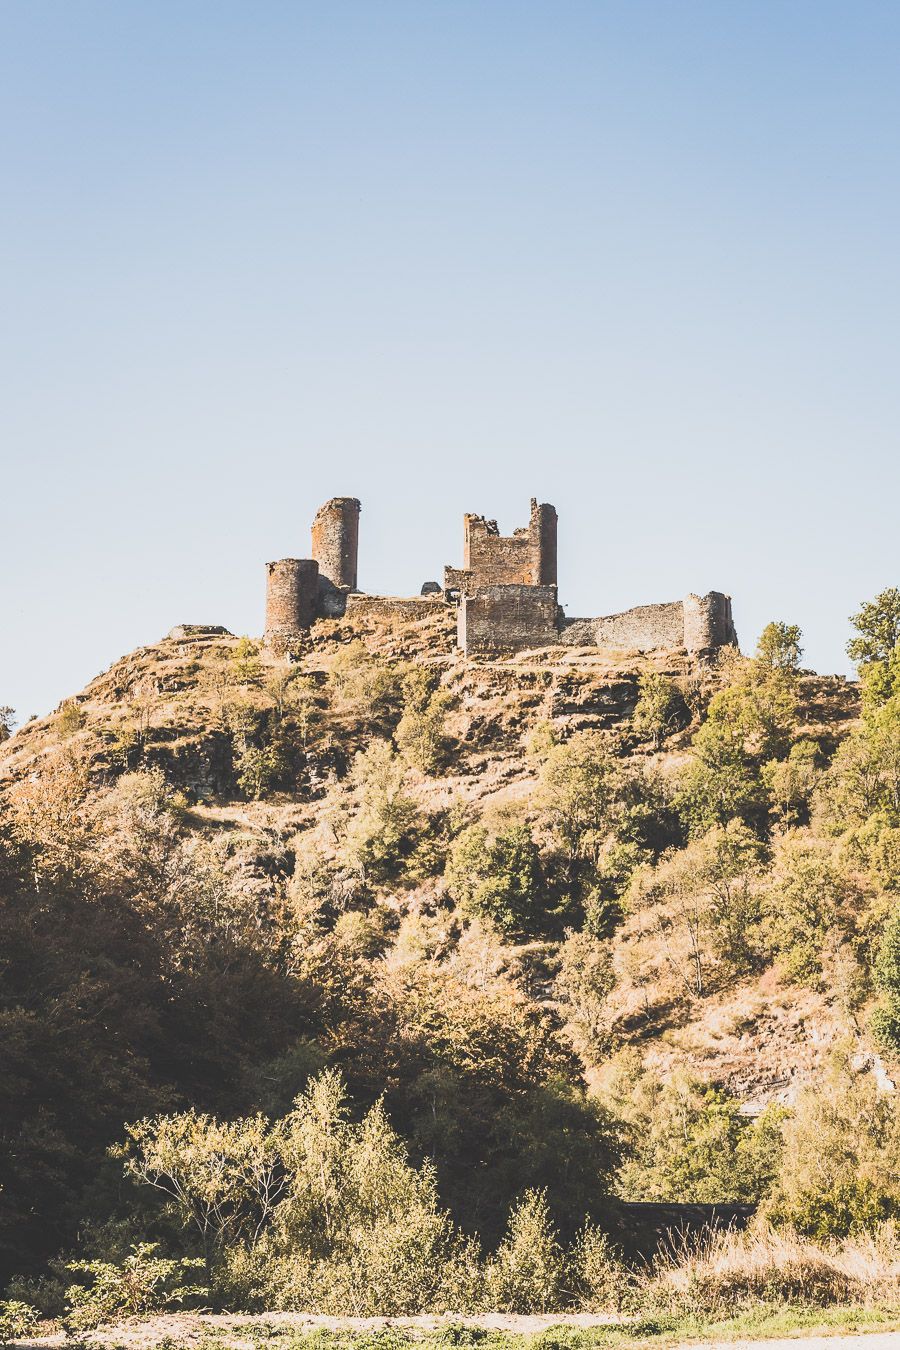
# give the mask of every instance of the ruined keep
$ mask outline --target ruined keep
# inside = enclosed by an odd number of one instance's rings
[[[320,605],[322,615],[339,616],[344,613],[347,595],[357,589],[359,518],[361,507],[359,499],[342,497],[329,500],[317,512],[312,525],[311,536],[312,559],[318,564],[319,575]]]
[[[448,599],[455,599],[485,587],[510,585],[527,586],[555,586],[557,582],[557,513],[552,505],[531,500],[529,526],[515,530],[512,536],[500,536],[496,521],[472,514],[464,515],[463,568],[445,567],[444,591]]]
[[[312,559],[285,559],[267,564],[266,643],[286,652],[318,618],[348,616],[414,619],[433,611],[436,606],[457,608],[458,646],[469,656],[497,657],[520,651],[557,645],[598,647],[622,651],[683,650],[696,658],[737,643],[729,595],[715,591],[666,603],[641,606],[618,614],[589,618],[566,618],[557,600],[557,514],[554,506],[532,500],[528,525],[502,537],[495,521],[473,513],[464,516],[463,567],[445,567],[443,588],[429,581],[415,597],[368,596],[357,591],[357,568],[360,502],[355,498],[333,498],[317,511],[312,527]]]

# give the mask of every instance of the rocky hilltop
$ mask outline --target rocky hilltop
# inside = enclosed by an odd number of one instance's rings
[[[456,650],[454,616],[439,606],[417,619],[364,615],[319,621],[291,662],[223,629],[182,624],[161,641],[124,657],[48,717],[30,722],[0,749],[0,784],[7,794],[26,792],[64,760],[82,765],[89,791],[102,797],[122,776],[157,769],[181,798],[185,830],[229,839],[228,852],[257,895],[281,893],[290,886],[299,841],[312,839],[329,865],[346,867],[331,819],[339,801],[353,814],[353,760],[376,740],[395,740],[404,698],[399,682],[418,670],[429,700],[440,707],[441,752],[418,768],[413,754],[403,763],[403,791],[428,820],[462,810],[469,821],[514,819],[537,824],[544,744],[567,743],[583,732],[600,739],[614,759],[672,783],[690,760],[692,739],[712,696],[729,681],[729,670],[691,660],[683,651],[639,654],[564,645],[476,663]],[[603,1009],[603,1046],[631,1047],[645,1064],[666,1072],[680,1064],[736,1095],[750,1112],[773,1099],[790,1101],[803,1082],[814,1078],[831,1046],[848,1031],[848,1015],[837,991],[784,978],[776,962],[691,997],[674,987],[664,943],[646,943],[648,912],[624,907],[608,936],[616,978]],[[794,739],[814,740],[831,751],[859,716],[857,687],[840,677],[797,676]],[[395,937],[407,914],[438,915],[449,902],[441,870],[399,864],[361,886],[359,905],[389,906]],[[559,1016],[552,974],[558,935],[497,933],[492,960],[530,1001]],[[678,701],[663,732],[650,737],[635,726],[634,713],[647,675],[670,681]],[[586,1054],[583,1068],[590,1081],[603,1083],[602,1055]],[[272,764],[257,763],[278,727],[284,744]]]

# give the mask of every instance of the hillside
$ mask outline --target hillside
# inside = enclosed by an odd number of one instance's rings
[[[530,734],[551,727],[561,741],[577,732],[601,733],[615,755],[649,763],[670,775],[686,762],[695,720],[675,731],[656,752],[635,734],[631,724],[643,670],[697,685],[698,698],[708,699],[722,681],[714,668],[700,667],[677,652],[635,658],[589,648],[554,648],[492,663],[467,661],[455,651],[453,616],[443,611],[415,624],[327,621],[316,626],[296,667],[310,683],[310,703],[327,720],[297,768],[297,781],[288,789],[268,789],[250,801],[238,786],[225,705],[236,690],[263,708],[271,701],[265,687],[287,667],[262,649],[247,681],[234,669],[242,641],[227,633],[182,626],[157,644],[136,650],[94,680],[54,715],[29,724],[0,751],[0,784],[31,776],[63,749],[87,762],[92,783],[100,789],[128,769],[154,765],[187,796],[191,829],[240,829],[244,866],[262,870],[275,836],[286,848],[299,830],[315,830],[331,784],[344,780],[353,754],[365,747],[373,729],[351,695],[338,709],[328,704],[329,675],[356,642],[381,663],[421,662],[436,673],[450,700],[445,725],[453,750],[439,773],[409,773],[411,792],[429,813],[463,802],[479,813],[527,803],[538,786],[540,763],[527,749]],[[798,1087],[815,1075],[835,1038],[847,1029],[832,992],[799,990],[770,970],[691,1007],[654,1007],[653,983],[627,979],[611,1009],[616,1039],[637,1044],[650,1064],[667,1070],[683,1060],[757,1110],[770,1099],[791,1100]],[[798,734],[833,745],[859,718],[858,688],[840,677],[802,676],[798,682]],[[433,898],[431,881],[419,888],[398,875],[408,909]],[[617,939],[617,960],[625,970],[634,929],[627,923]],[[60,732],[66,713],[76,726]],[[516,962],[516,948],[509,947],[505,960]]]
[[[6,1118],[5,1262],[32,1267],[74,1239],[80,1213],[125,1224],[135,1200],[112,1197],[114,1166],[102,1156],[130,1122],[164,1109],[279,1115],[323,1068],[340,1068],[355,1116],[384,1095],[387,1114],[414,1162],[433,1159],[438,1196],[465,1231],[496,1245],[510,1206],[529,1187],[545,1187],[555,1224],[570,1238],[586,1214],[609,1217],[618,1198],[758,1203],[776,1185],[783,1116],[833,1080],[836,1051],[877,1094],[891,1087],[892,1055],[871,1033],[873,955],[894,884],[868,845],[850,844],[835,793],[845,781],[841,748],[864,734],[858,685],[757,658],[699,664],[680,652],[637,656],[565,645],[495,661],[467,660],[456,651],[451,610],[438,607],[418,622],[359,617],[318,622],[292,663],[224,630],[186,625],[117,662],[47,718],[31,721],[0,748],[7,892],[5,1017],[14,1033],[4,1068],[19,1102]]]

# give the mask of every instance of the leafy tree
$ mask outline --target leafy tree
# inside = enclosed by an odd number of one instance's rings
[[[609,1040],[608,997],[616,983],[609,944],[601,941],[587,933],[568,930],[558,953],[558,970],[554,983],[554,992],[562,1005],[576,1050],[587,1063],[596,1064]]]
[[[414,1168],[379,1102],[357,1124],[352,1120],[342,1080],[334,1071],[325,1071],[312,1081],[285,1117],[271,1125],[260,1116],[224,1123],[192,1113],[143,1122],[130,1128],[125,1163],[133,1176],[163,1190],[186,1224],[200,1230],[206,1252],[215,1251],[217,1288],[246,1305],[293,1307],[330,1312],[399,1314],[420,1311],[449,1296],[468,1296],[473,1253],[439,1206],[433,1167]]]
[[[665,1081],[648,1072],[638,1070],[624,1062],[612,1091],[618,1092],[620,1107],[628,1124],[631,1150],[619,1176],[622,1193],[627,1199],[703,1203],[760,1201],[778,1171],[781,1149],[780,1118],[777,1114],[760,1120],[757,1126],[741,1114],[739,1101],[722,1090],[704,1083],[683,1070],[670,1075]]]
[[[785,760],[770,760],[762,766],[762,780],[770,796],[773,812],[777,822],[785,827],[808,824],[811,800],[822,773],[820,766],[821,752],[818,743],[804,739],[793,744]]]
[[[127,1127],[127,1143],[121,1151],[128,1176],[163,1193],[184,1225],[193,1228],[201,1238],[208,1279],[212,1276],[213,1259],[229,1241],[260,1236],[286,1186],[274,1140],[262,1115],[226,1124],[192,1110],[182,1114],[143,1120]]]
[[[900,641],[900,589],[893,587],[882,592],[872,600],[865,602],[851,620],[857,630],[857,636],[847,642],[847,652],[853,661],[862,665],[873,662],[887,662]]]
[[[616,788],[616,766],[603,739],[595,733],[580,732],[568,741],[551,748],[542,768],[539,803],[549,826],[569,858],[595,858],[607,834]]]
[[[798,672],[803,651],[801,641],[802,634],[798,625],[774,621],[766,625],[759,638],[755,659],[758,665],[765,670],[793,674]]]
[[[736,819],[724,827],[715,827],[688,847],[665,858],[654,870],[636,874],[630,893],[631,905],[656,905],[655,923],[665,942],[666,959],[690,996],[701,997],[707,992],[711,957],[715,956],[731,971],[746,972],[759,964],[763,950],[761,932],[762,907],[759,892],[759,878],[763,854],[762,846],[753,833]]]
[[[895,1051],[900,1047],[900,909],[894,908],[886,921],[877,953],[874,971],[875,984],[881,995],[881,1004],[874,1016],[874,1030],[883,1044]]]
[[[406,767],[387,741],[375,740],[355,757],[352,768],[353,811],[341,847],[342,857],[364,877],[377,881],[392,876],[413,851],[423,823],[416,803],[404,790]]]
[[[900,825],[900,698],[894,697],[870,712],[859,729],[848,736],[839,747],[816,792],[815,805],[820,819],[837,834],[854,825],[863,825],[874,813],[882,813],[887,824]]]
[[[685,724],[689,717],[682,692],[673,680],[659,672],[648,670],[641,674],[639,682],[639,695],[632,719],[633,726],[637,734],[651,741],[654,748],[658,750],[667,736]]]
[[[446,715],[450,702],[449,695],[436,687],[436,676],[426,668],[419,665],[410,665],[402,677],[404,709],[395,732],[395,740],[399,751],[406,763],[426,774],[434,774],[445,760],[448,746],[445,728]]]
[[[262,669],[259,659],[259,644],[248,637],[243,635],[229,652],[229,671],[231,680],[235,683],[245,685],[256,683],[261,679]]]
[[[900,1121],[893,1098],[880,1092],[871,1074],[854,1071],[848,1054],[836,1054],[823,1082],[802,1092],[783,1126],[784,1154],[777,1181],[764,1212],[770,1219],[817,1238],[829,1238],[877,1228],[884,1220],[900,1218],[900,1189],[895,1161],[900,1140]]]
[[[475,824],[463,830],[452,846],[445,874],[450,891],[468,915],[486,918],[505,934],[534,934],[546,929],[548,905],[538,850],[527,826],[512,824],[491,835],[483,825]]]
[[[693,833],[703,833],[715,824],[723,825],[736,816],[751,826],[761,827],[767,799],[760,769],[767,760],[780,760],[787,754],[796,714],[796,696],[791,678],[781,670],[759,675],[750,662],[740,671],[737,679],[712,697],[707,717],[694,737],[692,761],[683,775],[677,801]]]
[[[821,974],[823,959],[832,943],[852,930],[852,911],[858,903],[858,893],[852,882],[844,876],[834,861],[831,844],[797,830],[780,840],[774,852],[772,869],[766,884],[766,928],[773,951],[779,956],[783,970],[790,979],[815,983]]]

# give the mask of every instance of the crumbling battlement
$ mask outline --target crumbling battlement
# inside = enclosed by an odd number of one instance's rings
[[[552,505],[532,499],[529,524],[501,537],[496,521],[472,514],[465,515],[463,568],[446,567],[443,589],[429,581],[417,597],[366,596],[356,590],[360,504],[357,498],[332,498],[318,512],[312,525],[312,559],[284,559],[267,565],[266,643],[287,652],[317,618],[347,615],[363,618],[413,619],[435,613],[435,607],[458,605],[458,645],[468,655],[488,657],[558,644],[603,647],[621,651],[682,650],[701,656],[737,642],[729,597],[721,592],[687,596],[683,601],[643,606],[611,616],[566,620],[557,602],[557,512]]]
[[[444,590],[448,599],[456,599],[481,587],[516,585],[536,586],[555,585],[557,581],[557,513],[552,505],[532,499],[529,526],[516,529],[512,536],[500,536],[496,521],[470,513],[464,516],[463,568],[445,567]]]

